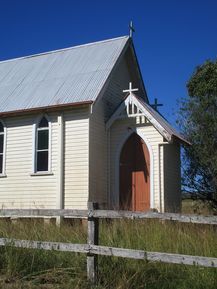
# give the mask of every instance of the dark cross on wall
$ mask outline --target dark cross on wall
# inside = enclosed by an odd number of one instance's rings
[[[150,106],[157,111],[158,111],[158,107],[163,106],[163,104],[158,103],[158,102],[157,98],[155,98],[154,102],[155,103]]]

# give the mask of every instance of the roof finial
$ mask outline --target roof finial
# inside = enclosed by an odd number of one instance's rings
[[[129,26],[129,35],[131,39],[133,35],[133,32],[135,32],[135,30],[133,26],[133,22],[131,19]]]
[[[155,97],[154,104],[151,105],[153,109],[156,109],[154,110],[158,111],[158,107],[163,106],[163,104],[158,103],[157,97],[156,99]]]
[[[134,88],[133,90],[132,86],[132,82],[129,82],[129,89],[123,90],[124,93],[127,92],[130,94],[131,97],[132,93],[132,92],[137,91],[138,91],[138,88]]]

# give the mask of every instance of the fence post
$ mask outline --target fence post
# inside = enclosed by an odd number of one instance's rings
[[[98,207],[97,203],[89,202],[88,203],[88,230],[87,243],[90,245],[98,245],[98,241],[99,235],[98,237],[99,229],[98,231],[99,224],[98,219],[94,218],[91,213],[94,210],[98,208]],[[87,276],[88,280],[92,283],[95,283],[97,278],[97,255],[92,254],[88,253],[87,256]]]

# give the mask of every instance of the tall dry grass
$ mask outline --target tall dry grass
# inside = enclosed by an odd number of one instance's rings
[[[217,228],[212,226],[163,222],[152,220],[135,221],[117,220],[108,222],[104,221],[100,221],[100,244],[118,247],[140,249],[151,251],[168,252],[204,256],[217,257]],[[86,279],[86,260],[85,255],[81,254],[36,250],[18,249],[7,247],[0,249],[0,288],[10,289],[29,288],[59,288],[63,289],[74,288],[80,289],[91,288]],[[100,289],[105,288],[112,289],[116,288],[121,289],[158,288],[184,288],[210,288],[217,289],[217,269],[209,269],[201,267],[155,263],[111,257],[107,257],[99,256],[99,280],[95,288]],[[77,221],[72,224],[67,223],[58,228],[54,224],[46,225],[42,222],[33,220],[31,221],[24,221],[13,224],[3,221],[0,222],[0,236],[10,238],[53,241],[79,243],[86,243],[86,227]]]

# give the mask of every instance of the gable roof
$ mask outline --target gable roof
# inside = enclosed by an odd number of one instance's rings
[[[156,121],[164,130],[168,134],[170,138],[166,137],[167,140],[170,141],[174,141],[172,140],[177,139],[180,141],[186,144],[190,145],[192,144],[170,124],[157,110],[153,109],[153,107],[147,103],[141,98],[137,97],[137,98],[141,103],[146,110],[146,114],[148,115],[148,118],[151,122],[156,128],[158,130],[159,130],[153,122]]]
[[[62,105],[86,103],[91,103],[95,101],[109,76],[124,48],[128,44],[129,37],[127,36],[107,40],[73,47],[34,55],[0,62],[0,114],[12,112],[36,109]]]
[[[107,129],[111,127],[115,120],[128,116],[128,117],[145,116],[161,135],[170,143],[171,143],[175,140],[177,140],[185,144],[191,145],[189,141],[187,140],[170,124],[169,123],[159,112],[155,110],[146,102],[140,97],[139,97],[133,93],[129,94],[121,103],[108,121],[106,125]],[[136,113],[131,112],[130,114],[129,109],[129,105],[134,105],[138,108]]]

